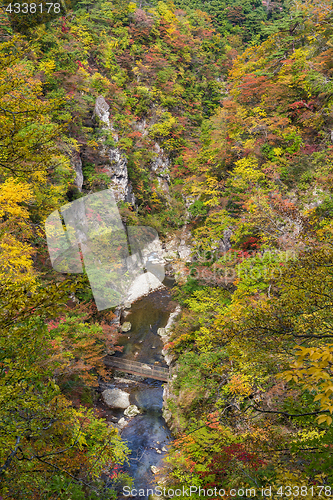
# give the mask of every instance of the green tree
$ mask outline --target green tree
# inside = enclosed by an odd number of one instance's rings
[[[7,284],[2,286],[1,310],[0,365],[0,443],[1,492],[7,499],[50,498],[67,498],[67,493],[76,490],[76,498],[94,498],[104,486],[99,480],[102,470],[109,469],[125,460],[127,448],[118,435],[117,430],[110,428],[90,410],[83,407],[74,408],[69,400],[65,398],[55,380],[54,374],[58,364],[54,354],[55,346],[53,337],[48,331],[46,322],[62,313],[68,294],[76,288],[76,283],[64,282],[28,293],[20,286]]]

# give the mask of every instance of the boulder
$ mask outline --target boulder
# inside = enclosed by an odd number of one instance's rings
[[[118,424],[118,426],[117,424],[119,430],[121,430],[125,427],[127,426],[128,422],[128,420],[127,422],[123,416],[120,420],[119,418]]]
[[[130,322],[124,322],[121,327],[122,332],[127,332],[131,330],[132,326]]]
[[[159,336],[163,336],[162,337],[167,335],[166,329],[164,328],[158,328],[157,333]]]
[[[126,384],[133,384],[134,382],[133,380],[121,377],[113,376],[115,377],[113,377],[116,382]]]
[[[124,415],[130,417],[134,417],[139,414],[141,413],[139,409],[136,405],[131,405],[124,411]]]
[[[104,401],[109,407],[114,408],[126,409],[130,404],[129,398],[129,394],[128,393],[117,388],[113,388],[111,389],[107,389],[102,392],[102,397]]]
[[[161,352],[164,358],[164,360],[169,367],[175,359],[175,355],[173,354],[168,354],[168,351],[164,349],[163,348],[162,352]]]
[[[149,468],[151,468],[151,472],[154,474],[157,474],[159,472],[159,468],[153,465]]]

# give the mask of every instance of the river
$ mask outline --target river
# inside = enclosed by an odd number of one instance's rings
[[[116,378],[106,385],[110,388],[117,387],[130,393],[130,403],[135,405],[141,410],[141,414],[131,419],[121,432],[122,439],[126,441],[131,451],[129,458],[129,464],[122,467],[123,472],[128,473],[134,480],[133,488],[146,490],[153,487],[154,477],[150,466],[160,467],[172,436],[162,416],[163,394],[163,382],[129,375],[116,373]],[[146,363],[167,367],[161,352],[163,347],[161,339],[157,333],[158,328],[162,328],[167,324],[170,313],[174,311],[176,304],[172,301],[169,290],[165,288],[154,292],[134,303],[126,316],[125,321],[131,322],[132,327],[130,331],[122,335],[118,344],[123,346],[123,352],[117,352],[115,356]],[[106,412],[106,418],[112,422],[124,416],[123,411],[113,409]],[[120,491],[118,498],[124,498]],[[139,498],[149,498],[142,496]]]

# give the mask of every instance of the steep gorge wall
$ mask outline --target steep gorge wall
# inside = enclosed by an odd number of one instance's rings
[[[99,145],[94,154],[96,164],[102,167],[103,172],[109,177],[108,187],[113,189],[116,200],[128,203],[133,207],[136,207],[136,201],[128,171],[128,160],[126,154],[119,145],[119,136],[113,125],[110,115],[110,107],[103,96],[98,96],[96,100],[93,112],[92,119],[95,124],[103,135],[99,140]],[[146,166],[152,185],[156,179],[159,189],[169,198],[170,171],[171,161],[169,157],[155,140],[153,147],[153,160]],[[79,152],[74,151],[71,156],[71,164],[76,173],[75,185],[82,192],[84,177],[82,166],[82,160]],[[139,131],[143,136],[148,134],[149,128],[155,121],[148,123],[143,119],[133,124],[133,131]],[[115,145],[114,147],[108,145],[107,136],[111,135]]]

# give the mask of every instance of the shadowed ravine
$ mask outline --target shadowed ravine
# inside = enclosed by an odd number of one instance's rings
[[[134,478],[134,489],[146,489],[153,486],[154,476],[151,470],[151,466],[159,467],[165,455],[170,438],[170,432],[162,416],[163,394],[163,382],[156,380],[139,378],[140,381],[123,382],[117,379],[107,386],[118,387],[130,393],[130,403],[138,406],[142,414],[132,418],[128,424],[121,432],[122,438],[126,441],[131,451],[129,459],[129,465],[125,465],[122,470]],[[123,334],[119,342],[124,348],[122,353],[116,353],[115,357],[137,361],[153,365],[167,367],[161,352],[164,345],[157,333],[158,328],[164,327],[168,320],[170,313],[174,310],[175,306],[167,289],[163,289],[152,293],[133,304],[124,321],[131,321],[132,329],[127,333]],[[124,413],[120,410],[112,410],[113,415],[120,419]],[[136,378],[126,374],[120,374],[125,379]],[[118,497],[122,498],[121,491]]]

